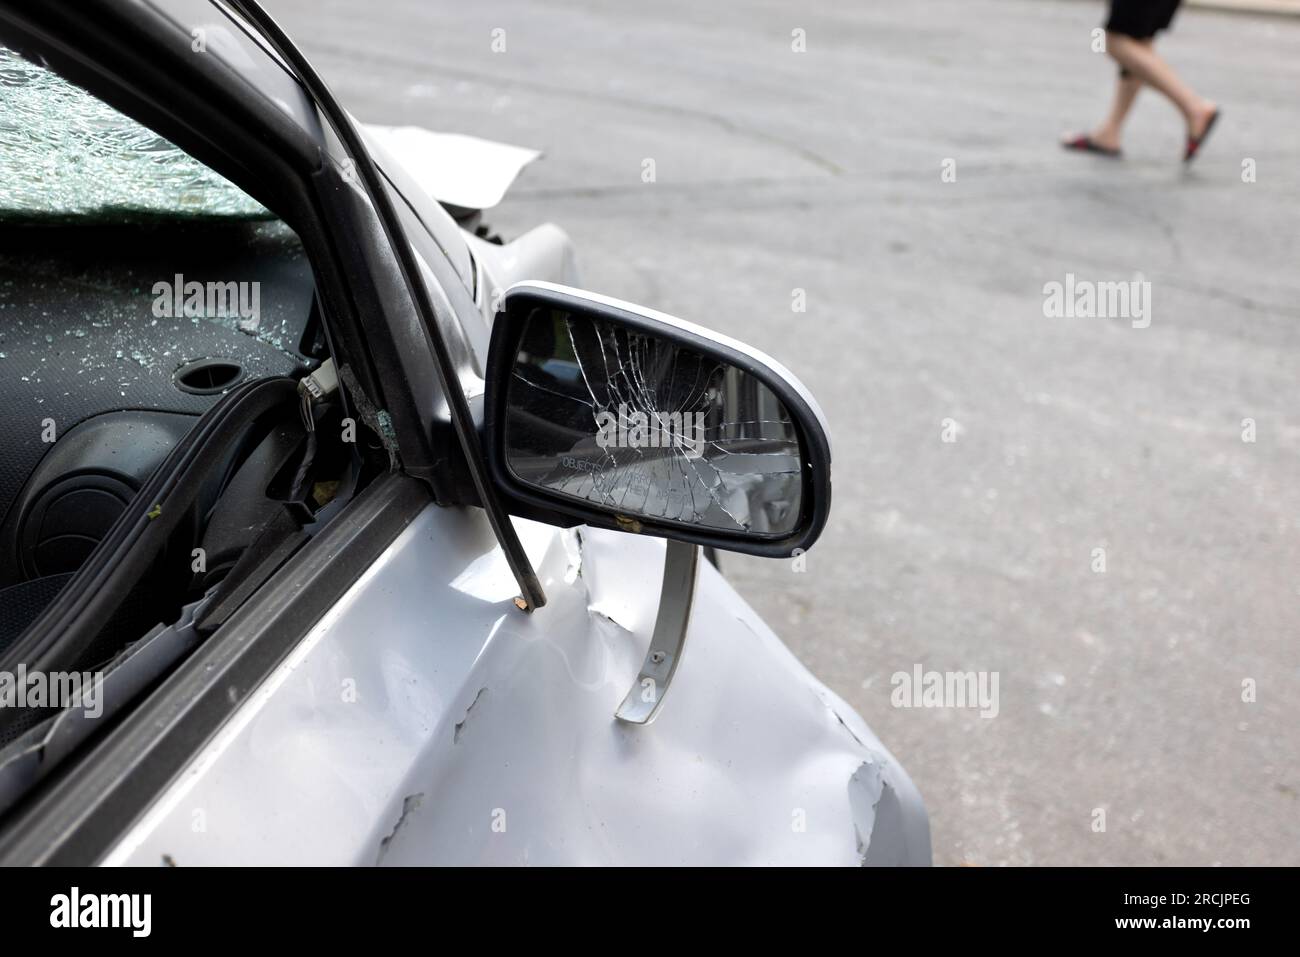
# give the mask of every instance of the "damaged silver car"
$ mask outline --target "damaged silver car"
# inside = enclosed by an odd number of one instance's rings
[[[550,223],[503,243],[481,221],[536,152],[430,130],[355,122],[283,31],[251,0],[95,0],[74,4],[0,0],[0,372],[7,428],[0,454],[0,863],[210,866],[214,864],[928,865],[928,818],[912,781],[857,714],[806,670],[722,577],[716,555],[727,550],[789,561],[813,546],[830,515],[830,445],[821,409],[802,383],[770,357],[695,324],[580,289],[570,240]]]

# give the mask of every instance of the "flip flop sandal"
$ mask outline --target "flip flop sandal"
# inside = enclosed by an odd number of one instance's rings
[[[1201,147],[1212,131],[1220,115],[1220,110],[1216,109],[1207,122],[1205,129],[1199,137],[1188,136],[1187,144],[1184,159],[1185,163],[1189,162],[1197,156]]]
[[[1062,145],[1065,149],[1083,152],[1089,152],[1110,158],[1119,158],[1122,154],[1121,150],[1102,146],[1094,142],[1086,133],[1071,140],[1062,141]]]

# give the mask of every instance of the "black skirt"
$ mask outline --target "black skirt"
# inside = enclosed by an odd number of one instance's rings
[[[1168,28],[1182,0],[1111,0],[1110,13],[1105,28],[1108,32],[1118,33],[1140,40],[1153,37],[1157,32]]]

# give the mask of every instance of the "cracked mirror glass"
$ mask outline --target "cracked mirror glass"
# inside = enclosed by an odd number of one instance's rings
[[[679,523],[716,531],[778,538],[793,533],[799,522],[803,484],[802,454],[795,425],[781,400],[757,378],[711,355],[689,349],[664,338],[591,316],[547,307],[534,309],[526,322],[507,393],[505,448],[507,466],[519,480],[536,488],[635,519]]]

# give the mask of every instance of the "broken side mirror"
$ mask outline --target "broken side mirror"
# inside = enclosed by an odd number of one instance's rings
[[[770,358],[740,343],[681,320],[584,291],[548,283],[526,282],[511,286],[494,321],[487,374],[486,439],[491,474],[516,514],[558,525],[588,524],[763,556],[784,557],[813,544],[827,520],[830,502],[830,451],[824,418],[814,399],[794,376]]]

